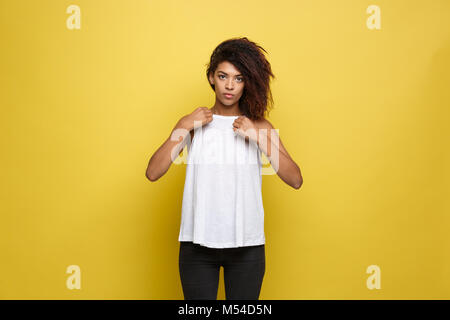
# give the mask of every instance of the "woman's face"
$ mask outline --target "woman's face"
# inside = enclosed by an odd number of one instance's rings
[[[227,61],[223,61],[223,62],[219,64],[214,73],[214,76],[210,75],[209,78],[210,83],[215,85],[216,97],[225,105],[232,105],[238,102],[243,93],[244,87],[244,79],[240,72],[232,64]]]

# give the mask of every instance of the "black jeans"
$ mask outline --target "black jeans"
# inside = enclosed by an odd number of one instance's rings
[[[199,299],[216,300],[217,296],[220,268],[223,265],[224,273],[225,291],[227,300],[258,300],[265,271],[265,244],[260,245],[232,248],[211,248],[202,246],[192,242],[180,242],[179,261],[179,271],[185,300]]]

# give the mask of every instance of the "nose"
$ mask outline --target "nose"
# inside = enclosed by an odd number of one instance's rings
[[[226,83],[226,88],[229,89],[233,89],[234,85],[233,81],[230,77]]]

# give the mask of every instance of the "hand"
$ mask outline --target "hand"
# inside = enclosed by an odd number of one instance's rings
[[[258,138],[258,127],[254,124],[255,123],[245,116],[238,116],[233,123],[233,130],[243,137],[246,138],[248,137],[251,141],[257,142]]]
[[[189,131],[191,131],[194,127],[194,125],[198,125],[199,124],[193,122],[201,122],[201,126],[203,126],[213,120],[213,114],[211,110],[207,107],[199,107],[196,109],[191,113],[187,115],[180,119],[181,126]]]

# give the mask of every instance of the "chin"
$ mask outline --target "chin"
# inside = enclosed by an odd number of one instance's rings
[[[221,100],[222,104],[225,105],[230,106],[234,104],[235,104],[235,100],[231,100],[225,99],[227,100]]]

